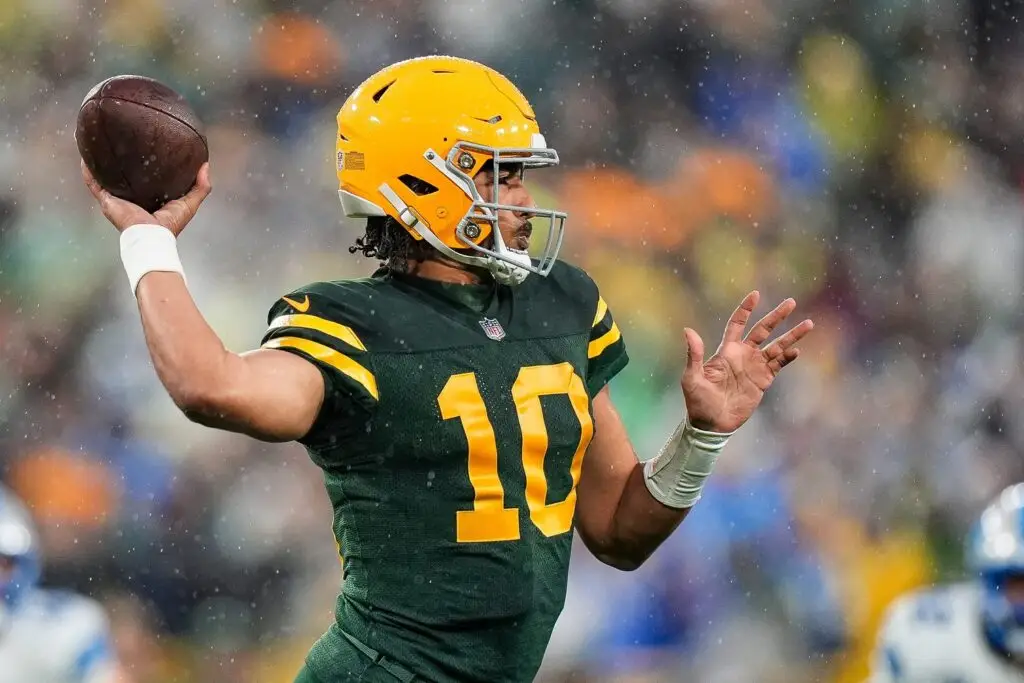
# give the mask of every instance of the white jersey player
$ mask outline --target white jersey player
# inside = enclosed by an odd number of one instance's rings
[[[67,592],[42,590],[36,586],[40,571],[38,543],[31,518],[19,500],[8,490],[0,486],[0,683],[109,683],[114,680],[114,664],[105,614],[97,603],[87,598]]]
[[[1006,488],[983,513],[968,542],[968,564],[977,579],[966,582],[916,591],[900,598],[889,609],[878,642],[873,664],[871,683],[1024,683],[1024,483]]]

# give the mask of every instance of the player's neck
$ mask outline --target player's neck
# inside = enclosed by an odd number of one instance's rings
[[[457,263],[433,259],[408,262],[407,274],[422,278],[455,284],[482,284],[481,276]]]

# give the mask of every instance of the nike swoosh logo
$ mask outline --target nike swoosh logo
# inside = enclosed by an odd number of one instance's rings
[[[283,297],[281,298],[296,310],[301,313],[304,313],[309,310],[310,304],[309,296],[305,294],[304,300],[300,303],[288,297]]]

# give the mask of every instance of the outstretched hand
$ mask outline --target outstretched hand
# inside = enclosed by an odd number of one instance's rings
[[[182,197],[169,202],[152,214],[132,202],[116,197],[100,186],[83,161],[81,165],[83,178],[86,185],[99,205],[104,215],[120,233],[135,224],[152,224],[164,226],[177,237],[195,215],[201,204],[212,191],[209,175],[209,163],[204,163],[199,171],[196,183],[188,193]]]
[[[714,355],[705,362],[703,341],[695,331],[688,327],[685,331],[689,357],[681,382],[690,423],[699,429],[717,432],[732,432],[744,424],[760,403],[764,394],[784,367],[798,358],[800,352],[794,345],[814,328],[813,321],[806,319],[772,342],[762,347],[774,329],[796,309],[796,301],[788,298],[766,315],[743,337],[744,329],[761,296],[756,290],[747,295],[729,319],[720,345]]]

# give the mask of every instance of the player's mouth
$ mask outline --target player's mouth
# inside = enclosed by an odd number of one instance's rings
[[[528,252],[530,244],[530,238],[532,234],[532,225],[529,221],[525,221],[516,231],[511,244],[509,245],[512,250],[524,253]]]

